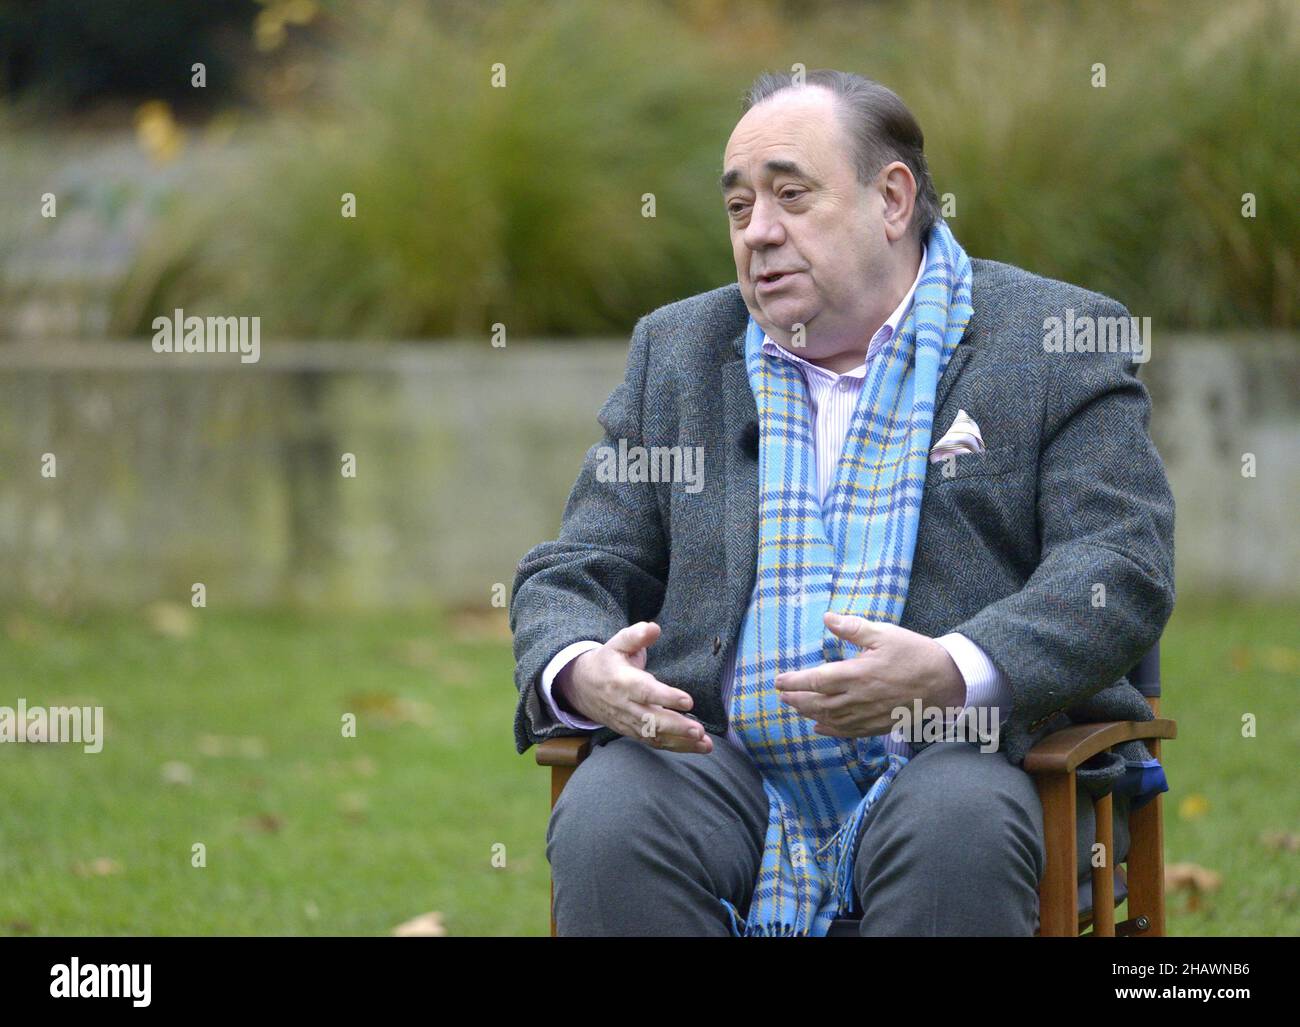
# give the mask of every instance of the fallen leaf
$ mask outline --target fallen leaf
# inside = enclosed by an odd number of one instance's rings
[[[1261,844],[1274,851],[1300,852],[1300,834],[1280,831],[1265,831],[1259,838]]]
[[[227,737],[212,735],[202,735],[197,740],[196,747],[202,755],[212,757],[223,757],[229,755],[236,755],[248,759],[261,759],[265,757],[267,749],[264,740],[258,737]]]
[[[98,857],[87,862],[78,862],[73,865],[73,872],[76,876],[85,877],[98,877],[114,875],[123,872],[123,867],[119,862],[108,857]]]
[[[348,818],[354,820],[364,820],[368,807],[368,797],[362,792],[347,792],[339,795],[337,800],[340,811]]]
[[[439,647],[429,639],[407,639],[393,647],[393,655],[396,661],[406,666],[422,670],[435,668],[439,662]]]
[[[253,817],[247,818],[242,822],[245,829],[262,833],[278,833],[283,825],[283,821],[278,817],[269,813],[260,813]]]
[[[397,937],[441,937],[446,935],[446,931],[442,921],[442,914],[436,911],[423,914],[405,922],[392,929],[391,935]]]
[[[1238,646],[1232,649],[1229,654],[1229,667],[1231,671],[1238,673],[1248,672],[1251,668],[1253,660],[1250,650],[1244,647]]]
[[[362,693],[346,697],[347,710],[366,714],[379,726],[383,727],[411,723],[424,727],[431,727],[435,721],[434,709],[428,703],[387,693]]]
[[[1222,883],[1221,874],[1193,863],[1176,863],[1167,865],[1165,869],[1165,885],[1167,894],[1186,893],[1186,908],[1193,912],[1199,910],[1203,897],[1218,890]]]
[[[351,762],[351,769],[356,773],[364,777],[373,777],[377,771],[376,765],[372,759],[367,756],[359,756]]]
[[[196,626],[196,619],[191,609],[174,602],[158,601],[145,608],[145,621],[156,634],[173,639],[184,639],[192,636]]]
[[[1178,816],[1184,820],[1192,820],[1202,818],[1209,810],[1210,806],[1208,800],[1204,795],[1197,793],[1192,793],[1183,798],[1178,807]]]
[[[457,640],[466,642],[510,640],[512,635],[510,630],[508,612],[505,608],[481,607],[463,607],[450,612],[449,623],[451,633]]]
[[[1214,871],[1193,863],[1173,863],[1166,866],[1165,873],[1166,891],[1192,890],[1202,892],[1210,892],[1218,890],[1222,883],[1222,876]]]
[[[1262,650],[1260,662],[1265,669],[1274,673],[1292,675],[1300,673],[1300,649],[1280,646],[1268,646]]]
[[[170,761],[162,765],[161,771],[164,782],[170,784],[188,786],[193,783],[193,770],[188,764],[178,761]]]
[[[19,643],[29,643],[36,640],[40,634],[40,630],[36,623],[18,613],[14,613],[7,618],[5,624],[5,632],[12,641]]]

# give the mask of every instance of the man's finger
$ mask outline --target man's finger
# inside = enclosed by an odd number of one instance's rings
[[[875,622],[856,615],[843,615],[827,611],[824,615],[824,623],[837,637],[863,648],[879,642],[883,633],[881,629],[889,625],[882,622]]]
[[[661,707],[635,705],[629,710],[638,721],[635,734],[641,740],[658,748],[687,752],[710,752],[713,744],[701,724]]]
[[[774,684],[779,691],[795,691],[818,692],[829,695],[838,694],[846,691],[849,685],[862,677],[863,667],[848,660],[837,660],[801,671],[785,672],[776,677]]]
[[[638,622],[622,629],[609,639],[606,645],[618,651],[630,656],[651,645],[659,638],[661,631],[660,626],[653,622]]]
[[[688,711],[693,708],[693,700],[689,693],[665,684],[648,672],[634,668],[628,668],[624,672],[628,699],[643,705],[653,705],[675,710]]]

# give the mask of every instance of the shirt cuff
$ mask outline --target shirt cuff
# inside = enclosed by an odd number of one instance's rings
[[[542,672],[540,683],[540,689],[543,699],[555,718],[567,727],[586,730],[598,730],[602,725],[565,712],[559,708],[552,695],[552,688],[557,677],[579,656],[593,649],[601,648],[601,643],[593,641],[578,641],[566,647],[553,657]]]
[[[999,725],[1006,720],[1011,711],[1012,692],[1008,681],[979,646],[960,633],[950,633],[935,640],[944,647],[962,675],[966,686],[966,693],[963,712],[975,707],[991,707],[997,710]]]

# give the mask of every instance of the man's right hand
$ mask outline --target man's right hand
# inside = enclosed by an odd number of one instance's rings
[[[602,646],[580,655],[558,676],[552,690],[558,701],[565,702],[578,713],[619,733],[659,749],[706,754],[712,751],[712,740],[699,722],[674,711],[690,711],[694,702],[688,693],[664,684],[645,670],[647,648],[659,638],[662,629],[654,622],[640,622],[621,629]]]

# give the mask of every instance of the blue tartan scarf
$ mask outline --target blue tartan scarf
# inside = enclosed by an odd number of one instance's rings
[[[886,752],[884,735],[844,740],[816,734],[811,721],[780,700],[774,681],[777,675],[851,657],[858,648],[837,638],[823,624],[827,610],[898,624],[904,607],[916,541],[938,381],[971,316],[971,261],[942,220],[927,238],[928,260],[905,322],[870,362],[824,507],[818,495],[811,410],[801,372],[789,361],[762,353],[763,331],[751,317],[745,339],[745,359],[760,423],[758,555],[756,585],[740,634],[730,720],[761,774],[770,809],[763,854],[748,915],[743,924],[735,907],[724,899],[734,935],[825,936],[833,919],[851,908],[855,849],[861,820],[907,760]]]

